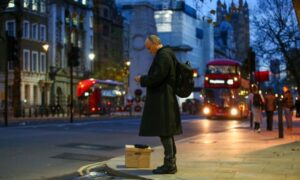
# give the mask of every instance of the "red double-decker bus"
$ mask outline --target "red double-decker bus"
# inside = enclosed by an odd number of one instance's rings
[[[82,114],[105,114],[110,113],[112,109],[117,108],[115,107],[123,106],[124,102],[124,95],[125,93],[124,88],[124,84],[120,82],[111,80],[102,80],[90,78],[90,79],[83,80],[78,83],[77,88],[77,96],[80,102],[82,107],[81,108]]]
[[[204,83],[204,106],[202,110],[203,114],[208,117],[242,118],[248,117],[248,108],[246,99],[248,94],[248,89],[249,85],[248,81],[241,77],[241,64],[235,60],[227,59],[215,59],[217,60],[210,61],[207,66]]]

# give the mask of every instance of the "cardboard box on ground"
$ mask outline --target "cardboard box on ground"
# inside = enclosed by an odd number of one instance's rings
[[[128,168],[149,168],[150,166],[151,152],[153,151],[150,147],[146,148],[137,148],[133,145],[125,145],[125,167]]]

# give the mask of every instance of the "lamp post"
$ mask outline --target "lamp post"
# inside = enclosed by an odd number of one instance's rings
[[[128,88],[129,90],[130,80],[130,72],[129,74],[130,70],[130,67],[131,63],[128,59],[125,63],[126,67],[127,65],[127,69],[128,83]]]
[[[93,63],[95,58],[95,54],[91,52],[88,56],[91,62],[91,67],[90,65],[91,69],[89,70],[93,71],[94,66],[93,68],[94,63]]]
[[[49,44],[45,44],[42,46],[46,54],[45,65],[45,72],[46,70],[45,75],[46,73],[45,78],[45,79],[44,83],[42,87],[42,106],[45,106],[45,103],[46,105],[48,100],[47,95],[47,91],[46,93],[47,86],[46,88],[48,81],[48,74],[47,76],[48,72],[48,56]]]

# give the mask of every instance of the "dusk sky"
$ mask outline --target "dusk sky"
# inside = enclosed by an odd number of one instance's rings
[[[216,8],[217,0],[205,0],[203,1],[204,3],[200,5],[203,7],[203,15],[207,15],[209,11],[209,10],[214,9]],[[250,16],[251,14],[251,9],[252,11],[254,7],[255,8],[257,1],[258,0],[247,0],[247,2],[249,6],[250,12]],[[225,0],[221,0],[222,3],[225,2],[227,6],[228,7],[231,3],[232,1],[237,5],[239,2],[239,0]],[[186,3],[194,7],[195,5],[195,1],[202,1],[200,0],[185,0]],[[242,1],[245,2],[245,0]]]

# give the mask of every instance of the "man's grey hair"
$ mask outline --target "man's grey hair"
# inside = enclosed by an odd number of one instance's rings
[[[161,44],[161,42],[160,38],[156,35],[149,35],[147,39],[148,39],[153,43],[157,44]]]

